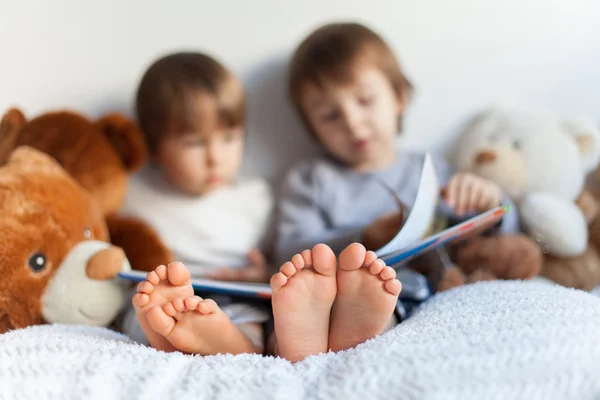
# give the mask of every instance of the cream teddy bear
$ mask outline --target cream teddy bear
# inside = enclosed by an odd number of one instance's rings
[[[476,116],[459,137],[450,158],[458,171],[470,171],[499,183],[513,199],[519,209],[522,228],[543,246],[544,252],[559,257],[573,257],[583,254],[588,245],[588,225],[582,210],[574,203],[582,191],[587,173],[595,169],[600,159],[600,133],[594,124],[583,118],[561,123],[555,116],[532,113],[500,107],[492,107]]]

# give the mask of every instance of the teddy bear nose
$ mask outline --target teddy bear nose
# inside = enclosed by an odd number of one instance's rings
[[[488,150],[487,150],[479,152],[476,156],[475,159],[476,164],[481,165],[492,162],[496,159],[496,155],[495,152]]]
[[[86,267],[86,273],[89,278],[96,280],[108,280],[114,278],[121,271],[125,257],[124,251],[120,248],[115,246],[110,247],[100,251],[93,255],[89,260]]]

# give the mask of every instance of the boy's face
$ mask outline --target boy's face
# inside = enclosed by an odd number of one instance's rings
[[[232,183],[237,173],[241,163],[244,144],[244,134],[242,126],[237,128],[218,129],[211,133],[203,135],[191,132],[183,135],[168,135],[159,146],[156,160],[163,170],[168,181],[179,189],[191,195],[203,195],[221,187]]]
[[[316,136],[327,151],[340,161],[357,170],[370,170],[384,167],[393,161],[396,153],[396,141],[398,126],[398,117],[403,111],[403,102],[399,100],[389,80],[379,69],[369,65],[362,65],[355,68],[352,81],[346,84],[325,80],[321,88],[308,82],[303,89],[301,97],[301,105]]]

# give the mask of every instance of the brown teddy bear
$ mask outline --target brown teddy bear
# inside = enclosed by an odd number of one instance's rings
[[[437,287],[438,292],[468,283],[486,280],[524,280],[533,278],[541,272],[543,257],[537,242],[524,235],[513,235],[482,237],[476,237],[457,245],[454,249],[454,257],[456,264],[447,270]]]
[[[28,121],[20,110],[14,108],[7,111],[0,122],[0,165],[7,160],[13,149],[22,145],[30,146],[55,158],[70,175],[94,196],[106,218],[112,243],[123,248],[134,269],[148,271],[161,264],[166,264],[172,261],[172,254],[152,228],[140,220],[121,216],[117,212],[123,201],[126,193],[129,174],[139,169],[147,160],[147,149],[142,135],[132,121],[120,114],[108,114],[93,122],[84,116],[72,111],[48,112]]]
[[[0,332],[46,322],[106,326],[115,318],[124,305],[125,289],[117,276],[119,272],[130,268],[122,250],[107,243],[108,231],[101,211],[94,199],[50,157],[29,147],[21,147],[12,152],[6,164],[0,168],[0,230],[3,234],[0,246]]]
[[[599,199],[595,190],[597,184],[593,182],[590,188],[583,191],[577,200],[577,204],[581,209],[589,225],[588,246],[582,255],[571,257],[558,257],[548,254],[545,255],[543,268],[540,275],[566,287],[574,288],[589,291],[600,285],[600,206]],[[592,175],[592,180],[594,180],[597,173]]]

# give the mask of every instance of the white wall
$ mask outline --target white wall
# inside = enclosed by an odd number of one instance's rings
[[[31,115],[50,109],[69,107],[96,116],[104,112],[118,110],[131,114],[133,93],[143,70],[156,57],[166,52],[183,49],[197,49],[213,53],[242,76],[249,92],[250,114],[249,174],[277,175],[288,162],[311,151],[310,141],[305,137],[287,102],[284,83],[286,62],[292,47],[317,24],[340,19],[355,19],[369,24],[385,36],[395,49],[417,89],[417,97],[407,115],[407,138],[418,147],[444,145],[471,114],[491,102],[505,102],[567,114],[588,114],[600,121],[600,3],[596,0],[368,0],[255,0],[251,1],[165,0],[124,1],[0,0],[0,111],[15,104]]]

